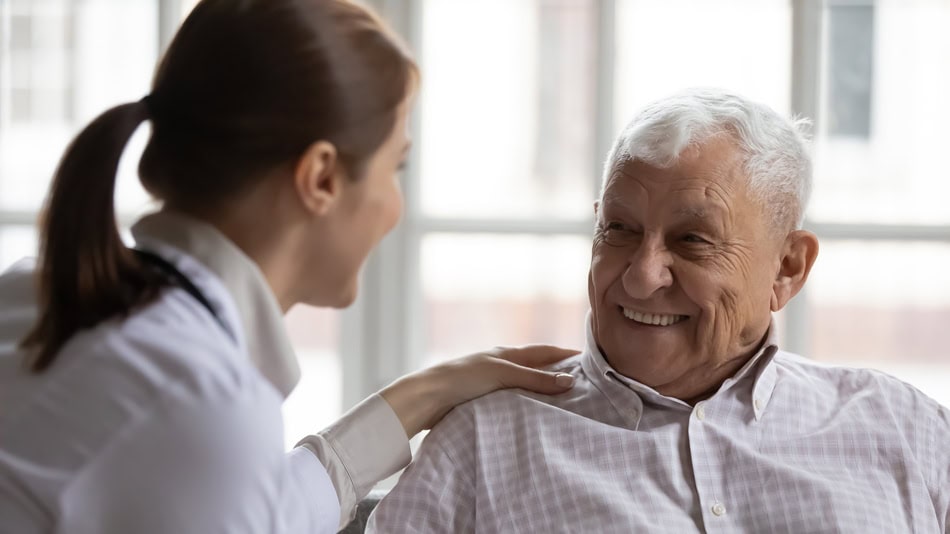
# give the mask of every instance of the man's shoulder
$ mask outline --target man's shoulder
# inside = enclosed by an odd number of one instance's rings
[[[786,376],[806,377],[811,379],[814,384],[826,382],[836,385],[849,385],[855,387],[872,386],[890,389],[900,389],[913,388],[908,384],[895,377],[876,369],[843,364],[820,361],[789,352],[779,351],[774,358],[774,362]]]
[[[774,361],[779,371],[779,380],[796,383],[800,387],[816,394],[825,393],[841,400],[853,398],[860,396],[869,404],[878,404],[889,411],[902,412],[910,414],[922,410],[934,413],[946,409],[914,386],[898,378],[879,370],[818,361],[795,354],[781,351],[776,354]]]
[[[479,443],[495,443],[506,436],[519,435],[528,427],[540,429],[551,427],[562,428],[566,425],[596,424],[613,410],[608,400],[589,379],[582,365],[582,354],[558,363],[547,369],[569,373],[576,378],[574,387],[565,393],[554,395],[546,395],[519,389],[504,389],[483,396],[458,406],[448,414],[432,430],[426,440],[433,447],[447,451],[469,450],[478,447]]]
[[[578,374],[583,372],[582,362],[585,357],[585,353],[581,353],[561,361],[545,368],[548,371],[568,373],[576,376]]]
[[[592,385],[587,377],[582,365],[582,354],[564,360],[546,368],[547,371],[566,373],[571,374],[575,379],[575,386],[570,390],[564,393],[555,395],[547,395],[520,389],[502,389],[472,400],[456,408],[455,412],[460,412],[459,415],[474,418],[504,414],[510,415],[551,408],[562,408],[578,401],[588,398],[591,394]]]

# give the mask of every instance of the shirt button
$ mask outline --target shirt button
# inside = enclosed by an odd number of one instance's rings
[[[762,408],[763,403],[762,403],[761,399],[756,398],[754,401],[754,405],[755,409],[760,411]]]
[[[711,508],[712,513],[717,516],[721,516],[725,514],[726,510],[724,506],[720,503],[715,503]]]
[[[699,403],[696,407],[695,413],[698,420],[703,421],[705,418],[705,408],[703,403]]]

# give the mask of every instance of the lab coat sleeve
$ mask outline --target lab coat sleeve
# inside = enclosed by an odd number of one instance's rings
[[[131,407],[137,411],[116,438],[104,447],[64,491],[61,524],[70,525],[70,532],[113,534],[219,533],[236,534],[269,533],[332,533],[338,530],[340,510],[335,491],[326,469],[311,452],[299,449],[285,452],[280,412],[282,399],[276,390],[258,380],[237,376],[220,381],[192,384],[168,384],[150,407]]]
[[[377,482],[395,473],[409,463],[411,456],[408,439],[398,418],[390,406],[380,395],[376,394],[359,404],[335,423],[320,433],[306,437],[297,446],[312,453],[326,469],[338,497],[341,511],[339,529],[352,520],[359,502]]]

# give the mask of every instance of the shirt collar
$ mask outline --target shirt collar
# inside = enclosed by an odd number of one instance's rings
[[[249,359],[267,380],[286,397],[296,385],[300,376],[299,364],[286,332],[281,309],[263,274],[255,262],[231,241],[213,226],[182,214],[166,212],[159,212],[142,218],[131,229],[136,242],[145,243],[154,240],[167,244],[189,255],[218,277],[233,301],[242,327]]]
[[[599,349],[593,334],[592,314],[588,311],[586,330],[586,343],[582,364],[588,374],[610,399],[609,391],[616,389],[618,384],[636,393],[640,400],[641,410],[638,411],[637,424],[642,413],[642,401],[647,399],[654,404],[692,408],[682,400],[664,396],[652,388],[634,379],[621,374],[611,367]],[[765,341],[755,355],[735,374],[724,381],[714,397],[739,382],[750,377],[754,380],[751,397],[748,401],[753,409],[756,420],[760,419],[766,410],[776,383],[776,369],[772,361],[778,349],[778,339],[774,319],[772,317]]]

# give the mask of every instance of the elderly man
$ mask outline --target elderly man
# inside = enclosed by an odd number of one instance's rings
[[[371,518],[370,532],[644,532],[950,532],[950,412],[911,387],[876,371],[823,366],[780,350],[772,317],[803,287],[818,252],[817,238],[799,226],[810,187],[810,163],[799,127],[766,107],[728,93],[697,89],[665,99],[646,108],[626,127],[609,156],[601,199],[597,204],[589,283],[590,311],[585,352],[559,367],[577,377],[573,391],[557,398],[503,391],[460,406],[429,434],[412,466]]]

